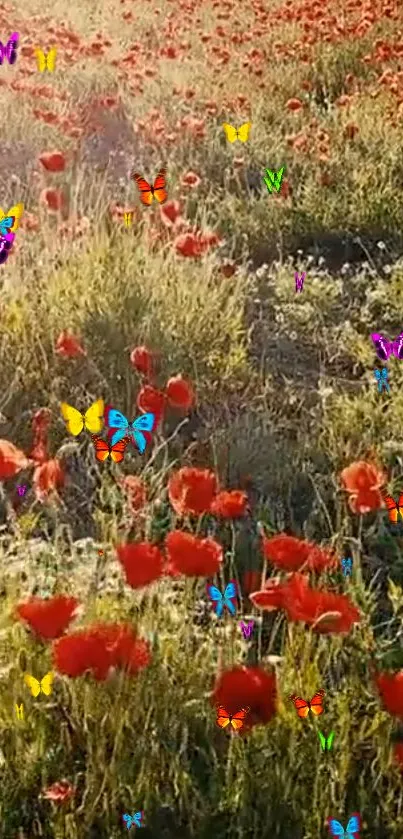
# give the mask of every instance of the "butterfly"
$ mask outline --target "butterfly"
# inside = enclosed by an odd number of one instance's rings
[[[54,72],[55,68],[56,59],[57,51],[56,47],[52,47],[46,55],[41,48],[34,48],[34,53],[36,57],[38,70],[43,73],[46,69],[50,72]]]
[[[252,123],[248,122],[243,124],[237,129],[227,123],[223,123],[223,128],[225,132],[227,139],[230,143],[234,143],[237,139],[244,143],[248,140],[249,136],[250,130]]]
[[[386,507],[388,511],[389,520],[393,523],[397,523],[399,518],[399,513],[402,519],[403,517],[403,493],[399,495],[398,503],[395,502],[392,496],[388,495],[382,495]]]
[[[0,40],[0,65],[3,64],[3,61],[6,57],[10,65],[15,63],[17,59],[17,49],[19,37],[19,33],[15,32],[10,36],[9,40],[5,46],[4,46]]]
[[[128,813],[123,815],[123,819],[126,823],[127,829],[130,829],[133,824],[137,827],[143,827],[141,821],[144,815],[143,811],[139,811],[132,815],[131,817]]]
[[[230,714],[222,705],[217,708],[217,717],[216,722],[219,727],[224,728],[228,726],[237,732],[239,730],[243,727],[244,721],[250,709],[249,707],[243,708],[234,714]]]
[[[344,576],[351,575],[352,565],[352,559],[353,558],[349,557],[347,558],[343,558],[342,560],[342,564],[343,572]]]
[[[376,379],[378,383],[378,392],[382,392],[384,386],[386,391],[390,393],[390,387],[388,381],[388,372],[385,366],[382,370],[376,369],[374,370],[374,374]]]
[[[96,460],[103,462],[110,456],[111,460],[117,463],[123,461],[125,449],[127,444],[125,440],[121,440],[114,445],[112,445],[96,436],[92,437],[94,444]]]
[[[304,280],[305,280],[306,272],[302,272],[300,278],[297,271],[296,273],[295,271],[295,291],[298,292],[302,292],[303,288]]]
[[[247,626],[243,621],[240,621],[240,626],[242,630],[243,634],[245,638],[249,638],[253,630],[254,625],[254,621],[252,620],[250,621],[249,621]]]
[[[103,425],[104,403],[103,399],[99,399],[88,408],[84,415],[74,407],[64,402],[60,406],[62,415],[66,423],[68,431],[75,436],[81,433],[84,427],[93,434],[99,433],[102,429]]]
[[[236,610],[237,584],[235,580],[230,580],[226,587],[223,595],[219,589],[215,585],[207,584],[207,591],[210,598],[213,602],[213,607],[215,610],[217,617],[221,617],[225,606],[227,607],[231,615],[235,616]]]
[[[389,342],[381,335],[377,333],[372,333],[371,338],[374,342],[377,355],[382,361],[386,361],[392,353],[399,359],[403,360],[403,332],[398,335],[395,341]]]
[[[355,813],[351,815],[345,830],[344,829],[340,822],[332,818],[327,818],[330,835],[338,837],[345,837],[345,839],[359,839],[359,833],[361,825],[360,813]]]
[[[24,710],[22,702],[19,706],[16,702],[15,704],[15,710],[17,715],[17,719],[22,720],[24,720]]]
[[[154,414],[150,413],[146,413],[134,420],[131,425],[125,416],[118,410],[111,408],[108,413],[107,425],[113,429],[117,429],[112,436],[111,443],[113,446],[127,435],[133,437],[132,442],[136,444],[141,454],[145,451],[147,441],[143,431],[152,431],[154,423]]]
[[[137,173],[132,174],[133,179],[135,180],[140,191],[140,201],[147,206],[151,205],[154,197],[161,205],[167,200],[166,183],[165,177],[167,169],[163,168],[158,173],[153,186],[152,186],[142,177]]]
[[[52,672],[48,672],[40,681],[31,675],[27,674],[24,675],[24,680],[28,688],[30,688],[32,696],[36,698],[42,691],[47,697],[51,694],[54,675]]]
[[[297,711],[298,716],[301,718],[307,718],[310,709],[314,715],[318,716],[322,714],[324,710],[322,703],[323,697],[325,694],[325,690],[319,690],[309,702],[292,694],[289,698],[293,701]]]
[[[24,208],[24,203],[20,203],[10,208],[10,209],[6,214],[0,207],[0,235],[8,241],[13,241],[15,232],[19,226],[19,221],[22,216]]]
[[[332,747],[333,741],[335,736],[333,730],[327,738],[321,733],[323,732],[318,731],[318,734],[322,750],[326,751],[326,750],[330,751]]]
[[[131,211],[127,211],[129,212],[124,212],[124,223],[126,227],[130,227],[132,223],[133,216],[133,212]]]

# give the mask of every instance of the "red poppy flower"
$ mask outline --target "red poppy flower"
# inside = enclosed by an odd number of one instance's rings
[[[362,461],[357,461],[344,469],[341,473],[341,479],[345,488],[349,494],[349,505],[353,512],[363,514],[381,508],[383,505],[382,493],[378,490],[385,484],[387,479],[385,473],[375,465]]]
[[[65,480],[65,474],[60,461],[56,458],[46,461],[35,468],[33,478],[33,483],[36,496],[39,501],[44,501],[49,493],[57,491],[64,486]]]
[[[382,672],[376,675],[375,680],[378,690],[381,696],[386,709],[390,714],[399,718],[403,719],[403,670],[395,673]]]
[[[63,209],[65,205],[65,200],[63,192],[61,190],[53,188],[47,188],[42,190],[39,199],[41,203],[45,204],[48,210],[52,212],[57,212]]]
[[[215,474],[211,471],[190,467],[183,467],[171,476],[168,483],[168,493],[170,502],[175,511],[178,516],[184,516],[188,514],[200,515],[209,511],[217,488],[217,482]]]
[[[144,346],[138,346],[133,349],[130,356],[130,361],[133,367],[140,373],[147,376],[151,375],[153,368],[153,354]]]
[[[66,164],[66,160],[64,155],[60,151],[54,150],[56,151],[42,153],[39,157],[39,161],[41,162],[45,169],[51,172],[59,172],[64,171]]]
[[[116,547],[119,560],[125,571],[126,579],[129,585],[134,589],[143,587],[153,582],[161,576],[163,571],[164,558],[157,547],[147,542],[138,542],[140,543],[122,544]]]
[[[192,407],[194,400],[194,393],[193,388],[190,382],[186,380],[180,375],[169,379],[166,386],[166,394],[169,403],[172,407],[184,410],[188,410]]]
[[[286,102],[286,106],[287,110],[291,111],[296,112],[302,109],[303,107],[303,102],[299,99],[295,97],[296,98],[291,98]]]
[[[96,624],[62,637],[53,643],[53,660],[55,669],[60,673],[74,678],[90,671],[99,682],[106,679],[111,668],[122,668],[132,675],[136,675],[139,670],[147,666],[151,659],[147,642],[137,637],[130,625],[126,624]]]
[[[219,571],[223,556],[222,547],[214,540],[210,538],[202,539],[191,534],[176,530],[168,534],[165,541],[165,546],[169,564],[168,573],[172,575],[183,574],[187,576],[200,576],[209,577],[214,575]]]
[[[302,575],[298,573],[292,575],[285,592],[285,607],[289,619],[293,621],[302,621],[310,625],[317,633],[348,633],[354,624],[360,622],[360,615],[358,610],[347,596],[310,588],[306,578]]]
[[[56,344],[56,352],[60,355],[66,358],[73,358],[86,355],[85,351],[77,338],[67,330],[63,330],[58,337]]]
[[[277,694],[276,678],[274,673],[270,673],[259,667],[238,666],[224,672],[217,678],[212,695],[212,705],[223,705],[230,714],[236,712],[245,707],[251,708],[244,723],[244,728],[250,728],[258,724],[267,724],[272,719],[276,712]]]
[[[32,421],[32,428],[34,436],[33,446],[30,452],[30,456],[37,464],[41,464],[48,460],[48,433],[51,420],[51,411],[47,408],[40,408],[35,414]]]
[[[177,220],[181,218],[181,207],[178,201],[174,200],[169,200],[160,207],[160,213],[162,222],[168,227],[174,227]]]
[[[66,780],[56,782],[42,792],[43,798],[58,803],[66,803],[75,795],[76,789]]]
[[[181,179],[181,183],[183,186],[187,186],[191,188],[197,188],[201,182],[200,178],[197,174],[192,171],[190,171],[183,175]]]
[[[78,607],[79,603],[75,598],[62,595],[58,595],[48,599],[44,599],[37,597],[32,597],[27,601],[17,605],[16,610],[18,617],[27,623],[34,633],[43,639],[48,640],[55,639],[64,633],[71,621]]]
[[[149,412],[154,414],[155,418],[154,422],[153,431],[157,427],[163,417],[166,398],[164,393],[149,385],[144,385],[139,392],[137,399],[137,405],[140,410],[145,413]]]
[[[303,568],[307,570],[319,572],[329,569],[333,569],[337,567],[337,559],[330,553],[307,541],[298,539],[284,534],[280,534],[271,538],[267,538],[262,534],[263,551],[267,560],[281,570],[290,572],[299,570]]]
[[[21,471],[31,465],[31,463],[22,450],[19,449],[7,440],[0,439],[0,480],[4,480],[13,477]]]
[[[217,494],[212,503],[210,508],[212,513],[220,518],[229,519],[237,518],[243,516],[246,511],[248,500],[247,494],[240,490],[234,490],[230,491],[223,491]]]
[[[146,505],[147,497],[147,491],[145,486],[139,477],[130,475],[120,480],[120,485],[126,493],[132,511],[136,512]]]
[[[249,598],[256,607],[268,611],[284,609],[286,608],[287,597],[289,584],[288,582],[282,582],[278,579],[269,579],[262,590],[257,591],[250,593]]]

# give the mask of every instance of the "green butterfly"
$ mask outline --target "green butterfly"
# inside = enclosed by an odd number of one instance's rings
[[[322,750],[324,751],[328,750],[329,751],[331,750],[334,738],[334,731],[331,732],[327,738],[321,733],[323,732],[318,731],[318,734]]]

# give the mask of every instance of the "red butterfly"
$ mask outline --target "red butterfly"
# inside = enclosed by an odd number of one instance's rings
[[[399,515],[403,518],[403,492],[399,497],[397,504],[391,495],[382,495],[386,507],[388,511],[389,520],[394,523],[398,523]]]
[[[323,703],[323,697],[325,694],[325,690],[319,690],[313,697],[310,702],[291,694],[290,698],[294,703],[299,717],[304,718],[308,716],[310,710],[316,716],[320,715],[324,712]]]
[[[132,177],[135,180],[140,191],[140,200],[147,206],[151,205],[154,197],[161,204],[167,200],[166,183],[165,177],[167,169],[163,168],[158,173],[153,186],[152,186],[142,177],[137,173],[133,173]]]
[[[112,461],[116,462],[120,462],[124,459],[124,454],[127,443],[128,442],[124,439],[113,445],[110,444],[98,437],[92,435],[92,438],[94,443],[96,459],[103,462],[110,456]]]
[[[229,726],[233,728],[236,732],[242,728],[246,717],[250,709],[249,707],[243,708],[234,714],[230,714],[222,705],[217,708],[217,725],[222,728]]]

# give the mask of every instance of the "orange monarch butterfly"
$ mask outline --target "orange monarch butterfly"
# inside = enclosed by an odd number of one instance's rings
[[[297,711],[298,716],[301,718],[307,718],[310,709],[315,716],[321,715],[324,711],[322,701],[325,694],[325,690],[319,690],[313,697],[310,702],[294,695],[290,695],[290,699],[293,701]]]
[[[103,462],[110,456],[112,461],[117,462],[122,462],[127,443],[126,440],[121,440],[115,444],[111,445],[97,436],[92,436],[93,441],[94,443],[96,459]]]
[[[236,732],[242,728],[246,717],[251,707],[243,708],[234,714],[230,714],[222,705],[217,708],[217,725],[222,728],[229,726]]]
[[[388,511],[389,520],[394,523],[398,523],[399,515],[403,518],[403,492],[399,497],[397,504],[391,495],[382,495],[386,507]]]
[[[153,186],[152,186],[142,177],[137,173],[133,173],[132,177],[136,182],[140,192],[140,201],[147,206],[151,205],[154,197],[161,204],[167,200],[166,183],[165,177],[167,169],[163,168],[158,173]]]

